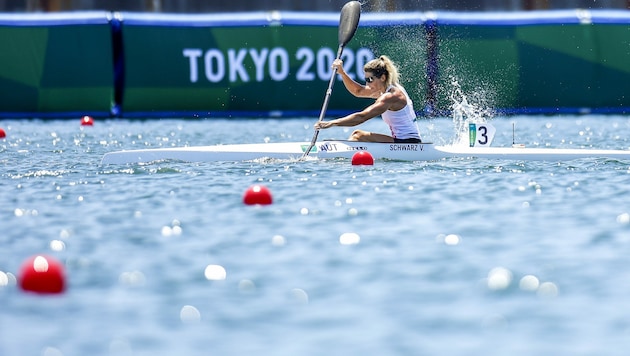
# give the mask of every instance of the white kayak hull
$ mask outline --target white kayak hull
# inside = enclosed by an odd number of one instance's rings
[[[437,146],[430,143],[408,144],[372,143],[345,141],[323,141],[316,144],[307,157],[324,159],[331,158],[351,158],[357,151],[367,151],[376,159],[408,161],[432,161],[447,158],[483,158],[487,159],[561,161],[589,158],[605,158],[630,160],[630,150],[568,149],[504,147]],[[245,161],[264,159],[278,159],[289,160],[300,159],[311,142],[287,142],[283,143],[240,144],[146,149],[113,152],[103,155],[102,164],[118,164],[145,163],[168,160],[174,160],[188,162]]]

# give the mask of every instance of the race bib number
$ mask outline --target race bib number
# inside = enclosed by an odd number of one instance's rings
[[[491,144],[495,134],[496,130],[492,125],[488,123],[484,123],[480,124],[470,123],[469,126],[469,143],[470,147],[489,147]]]

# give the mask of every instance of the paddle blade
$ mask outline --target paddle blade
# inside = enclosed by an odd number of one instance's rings
[[[355,33],[357,29],[360,17],[361,9],[361,3],[358,1],[348,1],[342,8],[340,18],[339,29],[338,37],[340,46],[343,47],[351,40]]]

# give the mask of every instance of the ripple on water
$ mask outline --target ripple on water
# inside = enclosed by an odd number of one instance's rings
[[[346,160],[189,163],[164,161],[145,165],[100,166],[102,154],[118,149],[304,139],[312,137],[312,122],[301,119],[259,121],[217,120],[96,121],[94,128],[82,130],[64,121],[35,122],[11,121],[11,141],[2,142],[3,228],[0,238],[0,299],[5,304],[3,350],[9,354],[40,354],[47,348],[64,353],[196,354],[209,349],[218,354],[249,354],[263,349],[275,354],[361,353],[366,354],[503,354],[525,352],[539,354],[614,353],[624,349],[628,337],[627,286],[629,242],[628,162],[595,159],[561,163],[460,159],[416,163],[376,161],[374,166],[356,168]],[[630,128],[625,118],[518,118],[518,138],[528,146],[617,148],[626,146]],[[69,278],[69,291],[59,298],[45,299],[24,295],[16,289],[16,270],[24,258],[45,251],[65,262]],[[241,194],[252,184],[266,184],[274,194],[274,204],[263,207],[244,206]],[[434,132],[451,132],[448,121],[433,120]],[[511,134],[510,120],[495,120],[499,130],[504,125]],[[513,137],[495,137],[497,144],[510,144]]]

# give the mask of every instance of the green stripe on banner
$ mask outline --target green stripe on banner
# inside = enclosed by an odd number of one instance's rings
[[[621,36],[629,27],[602,25],[572,25],[568,26],[546,26],[526,27],[519,29],[519,51],[522,76],[520,84],[521,98],[519,105],[526,107],[530,106],[537,107],[545,106],[560,107],[606,107],[627,106],[629,102],[627,95],[630,85],[630,54],[628,37]],[[610,45],[602,46],[603,41]]]
[[[593,25],[551,25],[525,26],[518,28],[516,32],[518,41],[527,45],[535,47],[540,47],[541,49],[560,53],[571,57],[575,57],[587,61],[596,62],[598,59],[598,54],[594,47],[596,44],[593,37]]]
[[[48,43],[48,37],[49,29],[44,27],[36,28],[17,28],[5,27],[0,29],[0,46],[2,49],[2,55],[0,55],[0,78],[7,79],[31,87],[37,87],[40,83],[46,58],[46,50]]]
[[[449,110],[453,103],[451,97],[459,87],[474,102],[487,108],[510,107],[517,104],[519,99],[519,88],[518,84],[521,79],[521,74],[518,63],[518,46],[514,38],[515,32],[513,27],[507,26],[439,26],[438,31],[438,49],[439,77],[438,110]]]
[[[113,103],[113,69],[111,29],[108,23],[95,25],[12,26],[0,26],[0,45],[3,49],[0,59],[0,112],[20,112],[39,113],[84,111],[109,113]]]
[[[74,26],[58,26],[50,28],[49,43],[46,54],[46,63],[44,67],[38,101],[40,110],[51,111],[110,111],[113,101],[113,59],[111,41],[111,30],[109,26],[99,25],[85,25],[80,27]],[[94,44],[95,39],[99,39],[100,44]]]
[[[593,27],[593,41],[597,44],[596,49],[599,54],[599,62],[604,66],[622,72],[626,75],[630,75],[630,26],[626,25],[601,25]]]

